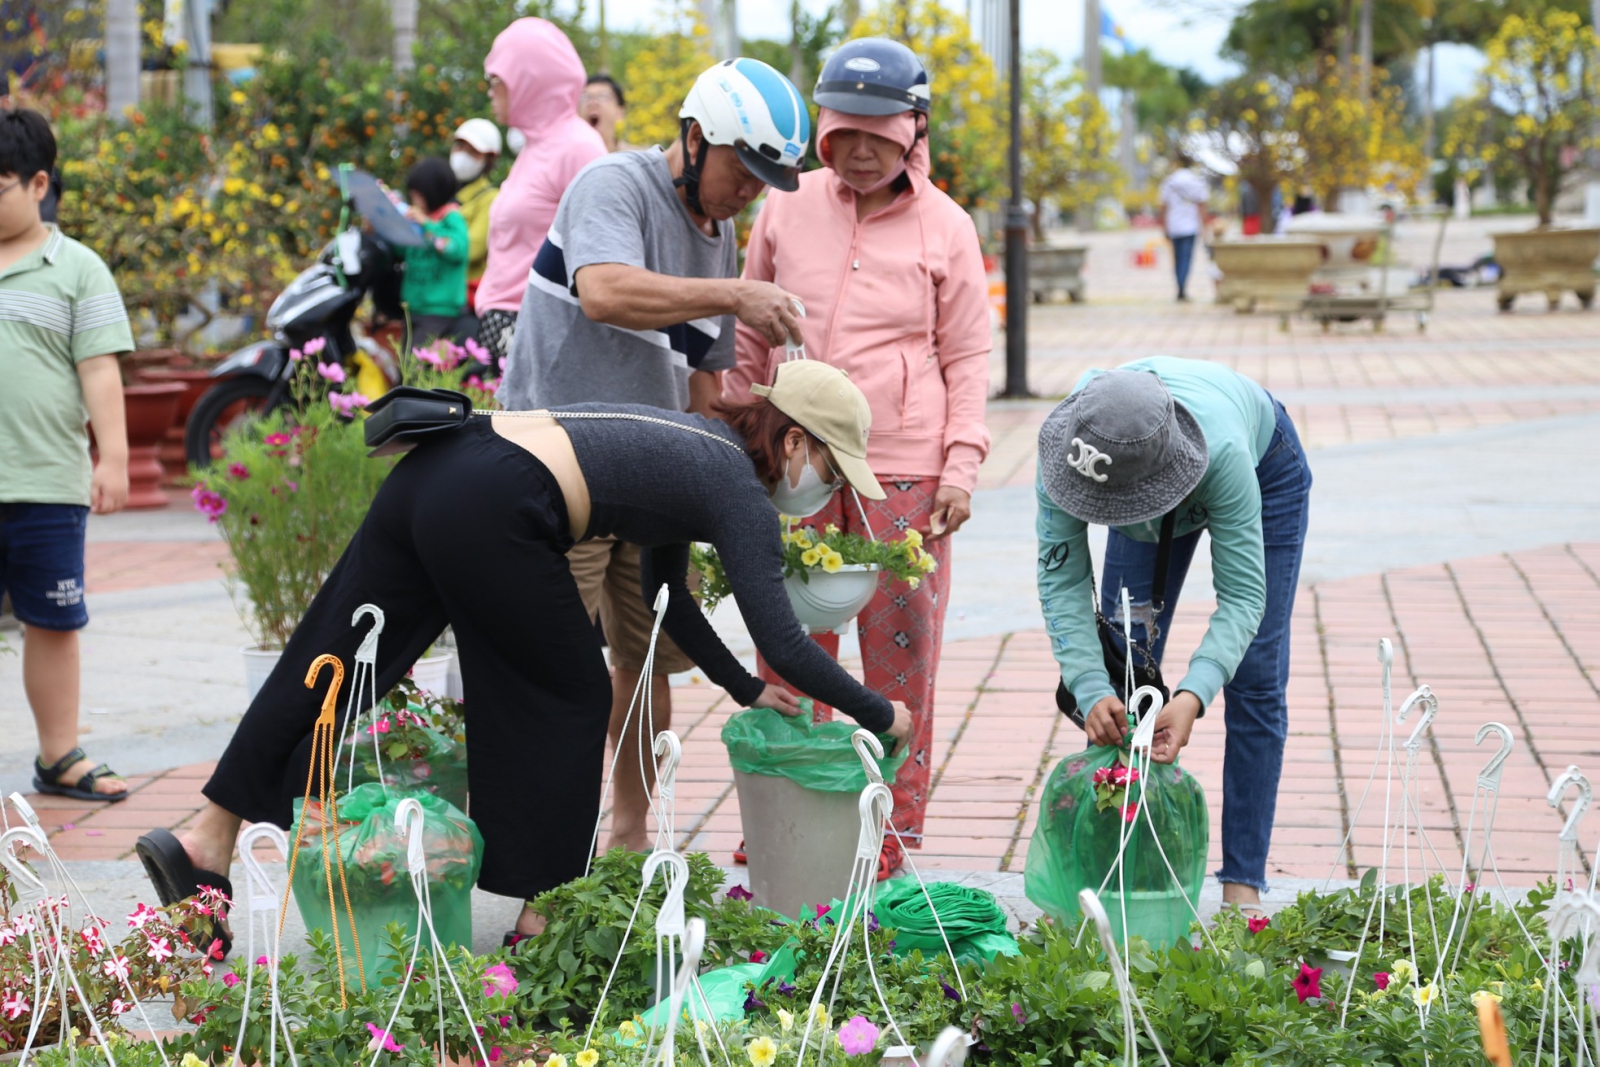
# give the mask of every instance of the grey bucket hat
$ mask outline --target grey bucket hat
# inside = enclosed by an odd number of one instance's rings
[[[1112,370],[1099,375],[1061,403],[1046,419],[1039,434],[1039,464],[1044,492],[1068,514],[1091,524],[1125,526],[1152,520],[1172,510],[1200,483],[1209,463],[1208,447],[1200,426],[1189,411],[1175,401],[1160,378],[1151,371]]]

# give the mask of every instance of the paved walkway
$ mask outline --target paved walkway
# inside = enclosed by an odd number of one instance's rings
[[[1095,237],[1088,306],[1032,308],[1032,387],[1046,398],[1067,392],[1084,368],[1162,353],[1224,362],[1263,380],[1294,414],[1316,471],[1313,520],[1294,633],[1291,729],[1270,872],[1285,880],[1345,876],[1379,860],[1383,772],[1357,816],[1379,741],[1378,637],[1395,641],[1395,703],[1424,681],[1440,696],[1441,716],[1418,753],[1418,801],[1438,863],[1457,867],[1472,812],[1472,787],[1487,754],[1472,743],[1483,721],[1504,721],[1518,741],[1507,767],[1495,842],[1506,881],[1524,885],[1553,870],[1562,815],[1543,800],[1550,783],[1570,762],[1600,770],[1593,714],[1600,699],[1600,540],[1600,482],[1588,469],[1600,445],[1600,319],[1571,310],[1496,314],[1491,292],[1444,293],[1424,336],[1397,322],[1387,334],[1247,317],[1205,304],[1161,304],[1165,274],[1134,270],[1125,256],[1144,235]],[[109,809],[41,797],[38,804],[64,856],[82,861],[123,859],[142,828],[180,823],[199,806],[198,790],[245,704],[236,649],[247,642],[218,573],[226,551],[180,495],[173,510],[91,520],[88,587],[94,622],[85,634],[85,746],[136,774],[132,799]],[[1053,399],[993,403],[994,451],[985,467],[972,525],[956,539],[955,581],[938,705],[935,777],[923,863],[952,872],[1020,872],[1040,783],[1057,760],[1081,746],[1081,735],[1052,710],[1055,675],[1032,596],[1032,485],[1035,432]],[[685,752],[678,806],[689,844],[723,859],[739,837],[737,801],[716,731],[733,709],[726,697],[689,677],[673,691]],[[0,786],[23,787],[33,744],[15,658],[0,659]],[[1200,725],[1184,761],[1213,795],[1212,857],[1218,861],[1223,717],[1220,705]],[[1181,663],[1199,638],[1212,596],[1205,552],[1200,553],[1172,639],[1173,662]],[[714,620],[739,655],[751,650],[731,605]],[[1446,250],[1468,259],[1484,241],[1482,229],[1452,234]],[[1402,255],[1418,240],[1402,233]]]

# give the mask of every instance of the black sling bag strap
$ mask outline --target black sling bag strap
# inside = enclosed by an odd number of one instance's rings
[[[1176,509],[1164,515],[1161,523],[1151,590],[1151,618],[1145,647],[1131,641],[1127,652],[1134,657],[1134,687],[1146,685],[1155,687],[1162,693],[1164,701],[1170,700],[1171,694],[1163,679],[1160,667],[1152,655],[1152,648],[1160,632],[1155,620],[1164,612],[1167,580],[1176,521]],[[1093,565],[1091,559],[1091,593],[1097,630],[1103,653],[1105,667],[1114,688],[1125,705],[1130,695],[1126,690],[1127,658],[1115,640],[1116,628],[1101,612],[1099,597],[1092,578]],[[1059,680],[1055,698],[1058,709],[1082,729],[1085,725],[1088,709],[1081,709],[1063,680]]]

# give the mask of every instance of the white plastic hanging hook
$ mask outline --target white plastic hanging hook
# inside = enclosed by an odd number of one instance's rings
[[[697,917],[689,920],[683,934],[680,948],[682,959],[681,965],[673,977],[670,991],[665,1031],[659,1054],[652,1058],[653,1062],[671,1067],[677,1063],[675,1043],[677,1026],[690,988],[697,974],[705,940],[705,924],[703,919]]]
[[[657,850],[648,856],[642,869],[642,880],[645,887],[650,885],[657,870],[663,867],[667,868],[666,895],[658,912],[655,926],[657,937],[684,937],[687,929],[684,900],[689,874],[687,862],[681,854],[670,850]]]
[[[1130,742],[1130,749],[1134,752],[1144,751],[1148,753],[1152,747],[1157,717],[1164,704],[1161,692],[1153,686],[1142,686],[1134,691],[1129,700],[1128,708],[1136,717],[1137,725]]]
[[[876,860],[881,852],[884,822],[893,810],[893,797],[888,787],[881,782],[870,782],[861,793],[858,803],[858,809],[861,823],[856,856],[858,860],[867,859]]]
[[[879,738],[870,731],[858,728],[853,734],[851,739],[852,745],[863,765],[868,782],[882,784],[883,780],[879,763],[884,757],[885,751]]]
[[[239,862],[246,872],[244,904],[248,913],[263,911],[275,914],[282,898],[253,852],[257,842],[264,840],[276,849],[286,863],[290,857],[289,843],[283,830],[269,823],[253,823],[242,832],[238,841]]]
[[[372,617],[373,624],[360,643],[354,657],[355,662],[375,667],[378,641],[385,625],[385,615],[382,609],[371,603],[365,603],[356,609],[352,617],[352,627],[359,625],[363,617]]]
[[[1578,827],[1592,800],[1592,784],[1576,765],[1569,765],[1565,772],[1554,781],[1547,795],[1547,802],[1552,807],[1558,807],[1565,792],[1571,787],[1577,787],[1578,796],[1559,836],[1563,842],[1576,843],[1578,835]]]
[[[426,870],[426,859],[423,847],[423,836],[425,825],[425,816],[421,804],[413,797],[407,797],[397,804],[394,819],[395,829],[407,838],[407,871],[414,877],[424,874]]]
[[[46,852],[47,846],[43,833],[30,825],[11,829],[0,835],[0,862],[18,885],[18,903],[31,904],[47,895],[46,886],[29,865],[14,853],[14,845],[19,842],[42,854]]]
[[[670,593],[669,586],[663,582],[654,599],[652,607],[653,612],[658,616],[664,614],[668,607],[670,599]]]
[[[14,792],[9,795],[8,799],[28,826],[36,829],[41,829],[41,824],[34,810],[20,792]]]
[[[785,340],[785,362],[807,359],[806,349],[803,342],[797,343],[790,337],[786,335]],[[806,318],[806,313],[804,305],[799,299],[791,299],[790,304],[791,311],[799,318]]]
[[[1502,778],[1504,765],[1514,748],[1514,738],[1510,729],[1504,724],[1497,721],[1492,721],[1482,725],[1476,733],[1475,744],[1480,745],[1492,732],[1500,737],[1500,747],[1481,771],[1477,779],[1477,787],[1498,792]]]
[[[674,795],[675,775],[682,758],[682,745],[677,735],[672,730],[663,730],[657,735],[653,745],[653,750],[658,760],[657,779],[659,794],[663,802],[670,802]]]
[[[1438,702],[1428,685],[1422,685],[1406,699],[1395,715],[1395,723],[1399,725],[1405,722],[1414,706],[1421,705],[1421,716],[1413,728],[1405,744],[1407,750],[1414,750],[1420,747],[1422,735],[1438,715]]]
[[[923,1061],[922,1067],[960,1067],[965,1063],[969,1042],[966,1034],[954,1027],[946,1027],[933,1044],[927,1056]]]

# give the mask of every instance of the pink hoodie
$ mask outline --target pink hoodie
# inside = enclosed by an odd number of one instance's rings
[[[607,154],[600,134],[576,114],[586,77],[585,69],[571,42],[557,26],[541,18],[528,17],[516,20],[497,36],[484,65],[486,75],[499,77],[509,89],[508,127],[520,129],[527,139],[490,209],[487,263],[476,293],[475,308],[480,313],[493,309],[515,312],[520,309],[532,262],[548,231],[563,193],[575,175],[590,162]]]
[[[966,213],[928,180],[924,138],[908,164],[912,190],[858,223],[853,190],[829,168],[802,174],[796,193],[769,192],[750,237],[743,277],[770,281],[803,299],[808,316],[801,320],[808,357],[845,369],[868,398],[873,418],[867,458],[878,477],[934,478],[971,493],[991,440],[984,420],[991,335],[987,286],[976,229]],[[736,332],[737,364],[726,376],[724,394],[735,401],[750,398],[750,384],[770,382],[785,353],[741,323]],[[872,131],[898,140],[899,129],[877,128],[883,120],[838,115],[823,108],[818,142],[826,162],[825,138],[834,128],[872,124]]]

